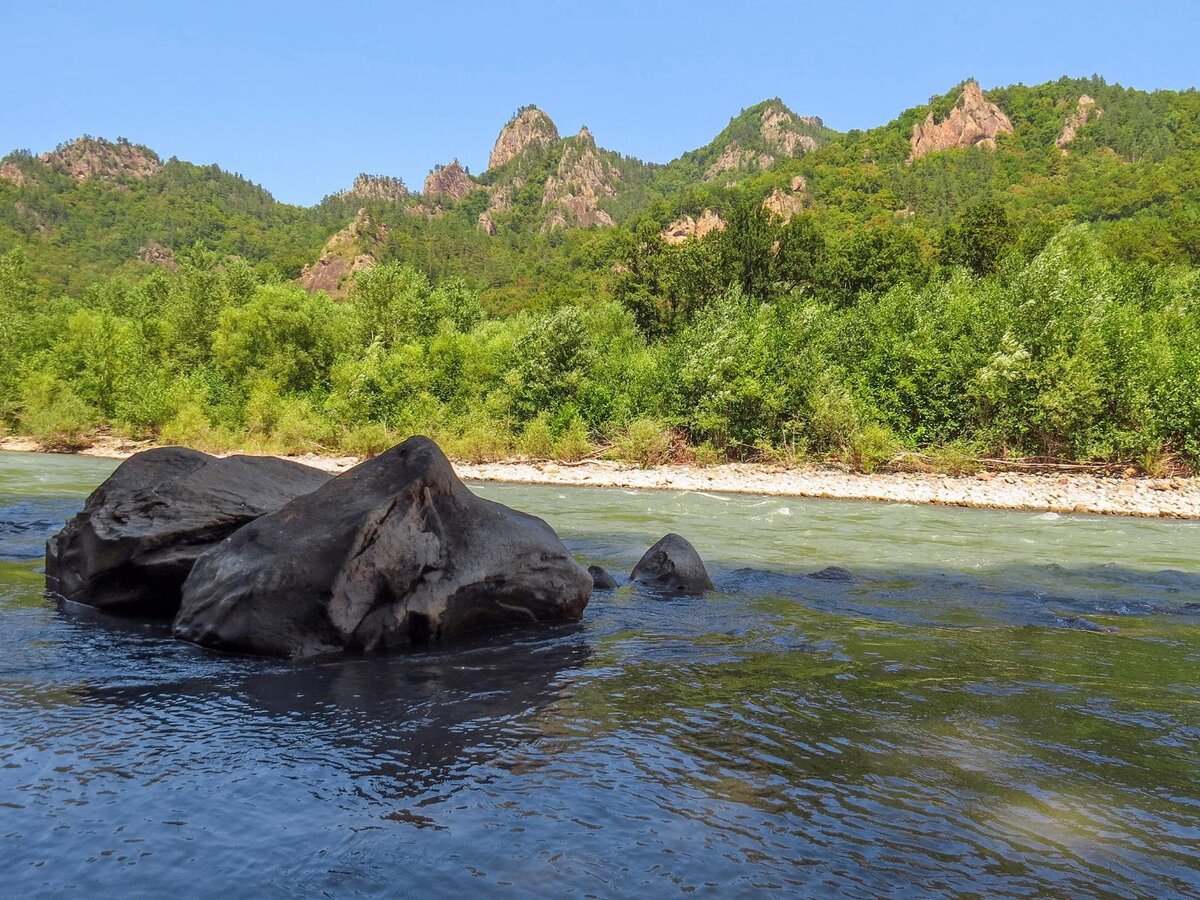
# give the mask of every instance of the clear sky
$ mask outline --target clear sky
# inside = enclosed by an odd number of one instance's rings
[[[164,156],[217,164],[263,185],[283,201],[308,204],[347,186],[360,171],[401,176],[418,190],[430,166],[457,157],[474,172],[482,171],[497,131],[518,106],[533,102],[547,111],[565,135],[587,124],[602,146],[653,161],[666,161],[709,140],[742,108],[772,96],[839,129],[872,127],[973,75],[986,87],[1098,73],[1110,81],[1147,89],[1194,87],[1200,80],[1200,3],[1030,0],[873,2],[591,2],[390,3],[344,2],[74,2],[5,0],[0,16],[4,110],[0,117],[0,153],[23,147],[39,152],[84,133],[145,143]]]

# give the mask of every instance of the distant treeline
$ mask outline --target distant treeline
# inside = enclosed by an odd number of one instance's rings
[[[394,260],[359,273],[344,303],[314,294],[237,258],[199,248],[180,254],[178,270],[103,279],[74,297],[44,287],[20,248],[0,258],[0,414],[7,426],[54,446],[81,445],[96,428],[201,447],[369,453],[415,432],[428,433],[460,457],[489,458],[516,454],[578,458],[600,445],[645,463],[688,454],[703,461],[732,457],[834,457],[869,470],[909,449],[939,454],[943,465],[977,456],[1043,456],[1061,459],[1136,461],[1152,471],[1171,459],[1200,463],[1200,275],[1179,262],[1129,261],[1092,226],[1018,227],[1003,205],[981,200],[942,224],[932,239],[899,222],[849,231],[839,239],[807,212],[784,224],[748,199],[726,208],[726,230],[669,246],[654,223],[604,238],[609,272],[593,294],[524,304],[483,303],[478,286]]]

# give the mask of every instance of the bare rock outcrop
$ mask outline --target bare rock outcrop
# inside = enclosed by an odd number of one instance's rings
[[[789,192],[776,188],[762,203],[763,209],[786,224],[804,209],[804,195],[802,191],[794,190]]]
[[[20,188],[31,184],[36,180],[30,176],[19,166],[16,163],[9,161],[0,162],[0,179],[11,182]]]
[[[504,127],[499,135],[489,158],[488,169],[493,170],[502,166],[531,148],[546,148],[559,141],[560,137],[556,126],[547,114],[533,106],[523,107]]]
[[[775,157],[767,153],[759,153],[752,149],[745,148],[739,143],[735,141],[725,147],[720,157],[707,168],[703,177],[705,181],[712,181],[724,172],[748,169],[764,169],[769,167],[775,162]]]
[[[547,231],[570,225],[581,227],[608,227],[615,224],[610,215],[600,207],[600,200],[616,195],[618,183],[622,180],[620,170],[601,158],[591,132],[585,126],[575,137],[566,141],[557,171],[547,179],[541,205],[551,211],[542,228]]]
[[[385,226],[377,225],[372,221],[365,208],[361,208],[347,226],[332,236],[326,244],[320,257],[313,263],[304,267],[300,277],[300,284],[311,293],[324,291],[332,296],[339,296],[348,286],[348,279],[354,272],[372,267],[376,261],[371,249],[383,244],[388,232]]]
[[[727,225],[718,213],[711,209],[705,209],[697,219],[689,215],[685,215],[671,222],[661,234],[663,240],[670,244],[678,244],[692,238],[701,238],[715,231],[723,231]]]
[[[156,241],[150,241],[138,249],[138,258],[143,262],[154,265],[158,265],[170,271],[174,271],[178,268],[178,264],[171,250]]]
[[[490,212],[486,210],[479,215],[477,222],[477,228],[481,231],[490,236],[494,236],[497,232],[497,228]]]
[[[509,183],[493,185],[490,190],[487,210],[491,212],[505,211],[511,208],[514,193],[524,186],[524,179],[515,178]]]
[[[339,194],[340,197],[357,199],[361,201],[375,201],[396,202],[404,200],[410,196],[410,192],[401,178],[363,173],[358,175],[350,189]]]
[[[914,124],[910,142],[911,150],[908,162],[940,150],[978,146],[995,149],[997,135],[1013,133],[1013,126],[1006,114],[997,106],[986,99],[975,81],[969,81],[964,85],[962,94],[948,115],[937,123],[931,110],[923,123]]]
[[[462,167],[456,158],[451,164],[435,166],[424,182],[423,195],[429,198],[443,197],[455,202],[460,201],[474,190],[478,185]]]
[[[1056,140],[1056,145],[1066,153],[1066,148],[1075,138],[1079,130],[1085,126],[1088,122],[1100,118],[1103,114],[1102,108],[1098,107],[1095,100],[1087,94],[1083,94],[1078,99],[1075,111],[1067,117]]]
[[[116,142],[88,137],[82,137],[39,156],[40,161],[80,182],[93,178],[108,180],[143,179],[159,174],[163,167],[161,160],[153,151],[121,139]]]
[[[768,105],[763,111],[761,117],[761,134],[766,142],[784,156],[793,157],[818,149],[818,143],[813,137],[794,131],[787,127],[794,124],[796,120],[787,110],[775,105]],[[815,124],[810,122],[804,124]]]

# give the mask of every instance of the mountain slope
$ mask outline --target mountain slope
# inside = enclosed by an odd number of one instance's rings
[[[522,275],[536,258],[561,274],[573,265],[569,256],[583,245],[611,246],[621,235],[586,237],[580,230],[632,227],[646,218],[659,230],[686,217],[711,219],[747,197],[793,215],[802,209],[832,236],[901,223],[928,243],[962,211],[987,198],[1003,204],[1018,228],[1049,231],[1070,220],[1094,222],[1119,256],[1200,261],[1200,95],[1195,91],[1140,91],[1090,78],[982,90],[971,79],[873,129],[838,135],[815,118],[798,116],[775,98],[744,109],[711,142],[666,164],[648,163],[602,148],[586,128],[565,139],[545,111],[525,106],[500,130],[487,172],[474,177],[455,164],[434,169],[421,194],[411,193],[399,179],[361,175],[351,188],[308,209],[280,203],[259,186],[219,168],[166,159],[135,143],[84,138],[38,156],[16,152],[0,161],[0,252],[21,246],[38,278],[73,293],[116,271],[142,272],[196,245],[296,278],[321,258],[324,245],[365,211],[386,235],[341,242],[350,263],[359,258],[412,260],[430,271],[462,275],[510,299],[521,294]]]

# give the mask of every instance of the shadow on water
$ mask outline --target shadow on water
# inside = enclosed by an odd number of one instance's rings
[[[354,779],[378,779],[388,797],[417,796],[452,779],[481,760],[491,761],[509,746],[537,734],[531,724],[541,709],[561,699],[568,674],[585,666],[591,650],[576,628],[559,628],[535,637],[500,635],[427,651],[289,664],[220,657],[232,667],[219,677],[202,677],[127,687],[89,686],[75,697],[81,703],[108,705],[116,709],[160,710],[164,718],[148,727],[168,727],[186,710],[213,715],[195,731],[202,738],[225,726],[218,711],[236,709],[236,726],[243,739],[287,742],[290,729],[302,725],[298,740],[306,753],[329,764],[350,766]],[[205,655],[204,665],[215,661],[206,651],[187,647],[186,654]]]

